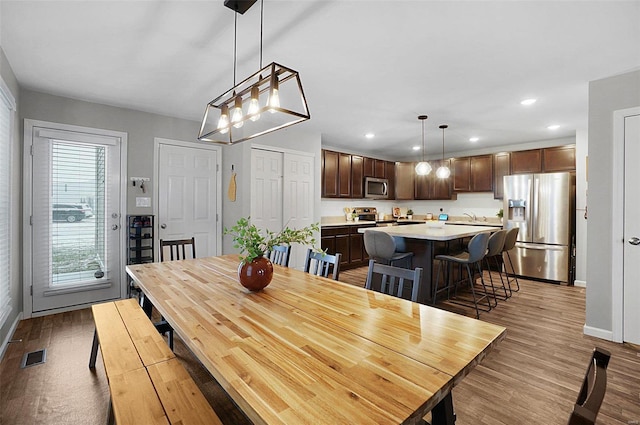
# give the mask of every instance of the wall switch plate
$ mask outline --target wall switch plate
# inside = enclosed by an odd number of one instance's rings
[[[151,207],[151,198],[149,197],[136,197],[136,207]]]

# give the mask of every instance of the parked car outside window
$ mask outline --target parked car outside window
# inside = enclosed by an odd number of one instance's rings
[[[81,209],[84,213],[86,218],[93,217],[93,211],[91,207],[88,204],[84,203],[82,204],[78,204],[77,207]]]
[[[86,212],[82,209],[81,204],[53,204],[53,210],[52,217],[54,221],[66,221],[71,223],[83,220],[86,216]]]

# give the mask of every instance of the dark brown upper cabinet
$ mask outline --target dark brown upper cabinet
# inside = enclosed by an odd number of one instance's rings
[[[545,172],[551,172],[574,171],[576,167],[575,146],[573,145],[569,145],[565,146],[561,146],[543,149],[543,164]]]
[[[414,172],[415,163],[399,162],[395,162],[395,200],[413,200],[414,198],[415,170]]]
[[[542,172],[542,149],[535,149],[533,150],[519,151],[511,152],[511,174],[515,174],[538,173]]]
[[[465,192],[471,190],[470,181],[470,174],[471,170],[470,165],[470,157],[465,157],[463,158],[453,158],[451,161],[452,166],[451,173],[451,177],[453,181],[453,191],[458,192]]]
[[[503,199],[504,191],[504,184],[503,177],[510,174],[510,152],[500,152],[493,155],[494,163],[494,199]]]
[[[364,178],[364,159],[362,156],[352,155],[351,160],[351,198],[363,198]]]
[[[339,166],[339,153],[331,151],[323,150],[322,155],[322,197],[339,197],[338,183],[339,181],[339,174],[338,170]]]
[[[492,155],[482,155],[478,156],[459,158],[454,158],[451,160],[452,168],[453,192],[484,192],[493,190],[493,159]]]
[[[339,197],[351,197],[352,176],[351,173],[351,154],[341,153],[339,155]]]

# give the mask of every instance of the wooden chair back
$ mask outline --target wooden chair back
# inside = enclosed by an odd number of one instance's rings
[[[607,369],[611,354],[606,350],[596,347],[593,352],[590,363],[587,369],[583,383],[572,413],[568,421],[568,425],[594,425],[596,418],[605,395],[607,380]]]
[[[165,261],[165,255],[164,257],[165,248],[167,248],[169,252],[169,257],[168,261],[181,260],[188,259],[186,247],[190,245],[191,247],[191,258],[196,258],[195,243],[195,238],[193,237],[189,239],[171,240],[166,240],[160,239],[160,260],[161,262]]]
[[[329,277],[330,270],[332,270],[332,274],[331,278],[338,281],[341,256],[340,252],[333,255],[320,252],[314,252],[310,247],[307,251],[304,267],[305,272],[324,277]]]
[[[287,267],[289,266],[289,262],[291,249],[291,245],[280,245],[278,246],[274,246],[271,252],[267,256],[272,263],[280,265]]]
[[[374,279],[374,275],[381,275],[380,287],[375,289],[380,292],[398,297],[403,298],[404,287],[407,283],[411,285],[410,297],[411,301],[417,302],[418,290],[421,280],[423,269],[419,267],[414,270],[381,264],[370,258],[368,272],[365,287],[367,289],[372,289]]]

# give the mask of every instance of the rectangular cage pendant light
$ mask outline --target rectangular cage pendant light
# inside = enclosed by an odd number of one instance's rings
[[[298,72],[273,62],[255,73],[207,104],[199,134],[198,140],[226,144],[232,144],[248,140],[310,119],[307,103]]]

